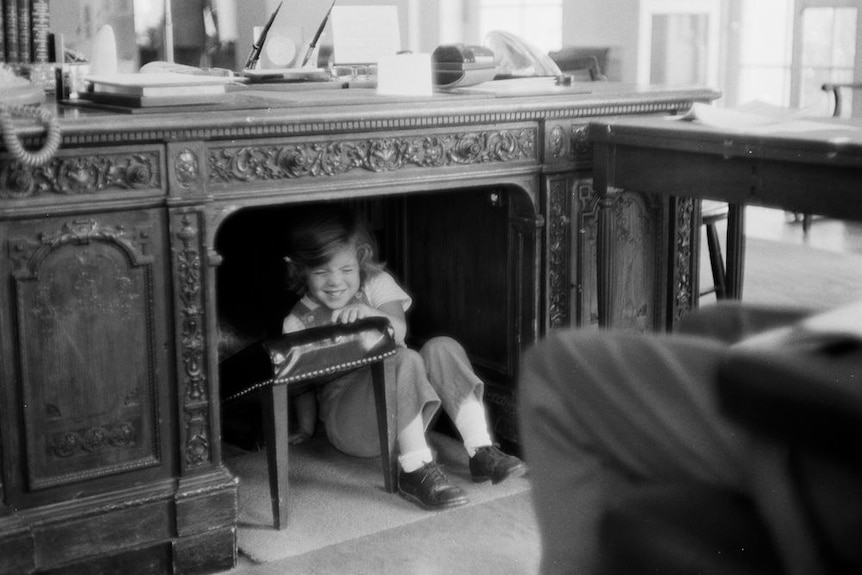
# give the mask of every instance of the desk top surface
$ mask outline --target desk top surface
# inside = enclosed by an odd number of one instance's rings
[[[124,111],[82,103],[78,105],[50,104],[59,117],[64,133],[103,134],[108,140],[117,131],[170,131],[233,127],[252,130],[259,126],[324,122],[330,124],[339,122],[410,121],[418,118],[428,125],[436,125],[435,118],[456,116],[460,123],[472,123],[475,118],[491,118],[496,122],[559,116],[563,114],[587,116],[666,110],[684,111],[694,101],[711,101],[719,95],[715,90],[702,87],[637,86],[612,82],[581,82],[566,87],[550,84],[544,89],[534,83],[525,84],[528,89],[506,89],[496,93],[481,86],[449,92],[436,92],[430,96],[382,96],[368,88],[334,89],[281,86],[252,86],[228,93],[225,102],[208,106],[176,106],[155,110]],[[20,133],[38,135],[42,129],[34,122],[20,126]]]
[[[682,116],[631,116],[591,121],[590,139],[595,143],[720,154],[730,157],[741,156],[752,158],[795,159],[799,161],[820,163],[862,165],[862,121],[827,118],[801,118],[749,126],[720,126],[686,119]]]

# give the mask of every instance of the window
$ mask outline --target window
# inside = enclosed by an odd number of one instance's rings
[[[849,6],[821,5],[825,2],[810,2],[815,6],[802,6],[797,24],[800,28],[796,33],[794,58],[797,62],[793,77],[791,105],[808,109],[828,116],[832,109],[832,104],[827,94],[820,89],[824,82],[853,82],[856,56],[858,8]],[[845,110],[849,111],[850,106],[846,106]],[[852,94],[847,94],[848,98],[852,98]]]
[[[719,61],[721,4],[720,0],[641,0],[638,60],[638,82],[656,84],[692,84],[716,86],[718,82],[718,65]]]
[[[779,106],[788,106],[790,95],[791,50],[793,19],[793,0],[759,0],[755,2],[741,2],[739,46],[739,79],[736,97],[731,99],[732,102],[743,103],[754,100],[759,100]]]
[[[738,82],[729,99],[731,103],[742,103],[753,100],[761,100],[775,105],[804,108],[815,114],[827,116],[831,114],[833,104],[829,95],[820,89],[824,82],[849,82],[861,77],[857,55],[860,51],[860,24],[862,13],[859,0],[736,0],[739,6],[739,51]],[[849,105],[843,108],[849,113]]]
[[[480,36],[483,40],[489,31],[500,30],[510,32],[533,44],[545,52],[560,50],[562,42],[562,0],[480,0],[479,9],[479,26]]]

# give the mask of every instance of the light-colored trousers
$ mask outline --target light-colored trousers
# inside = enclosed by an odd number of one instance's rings
[[[397,432],[399,433],[421,413],[426,430],[441,405],[453,419],[466,398],[472,394],[481,402],[484,388],[483,383],[474,372],[463,347],[454,339],[440,336],[428,340],[418,352],[412,349],[402,348],[393,356],[384,360],[387,386],[396,385]],[[330,441],[340,451],[355,456],[372,457],[380,454],[372,380],[369,367],[346,374],[323,386],[319,392],[320,414]]]

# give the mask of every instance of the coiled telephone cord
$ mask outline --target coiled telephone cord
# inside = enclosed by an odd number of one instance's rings
[[[53,156],[59,147],[62,138],[59,123],[54,115],[49,110],[39,107],[20,105],[1,104],[0,109],[0,127],[4,146],[16,160],[29,167],[37,167],[46,164]],[[15,132],[13,124],[13,116],[26,117],[32,117],[40,121],[46,127],[46,136],[41,150],[31,152],[25,149],[20,138]]]

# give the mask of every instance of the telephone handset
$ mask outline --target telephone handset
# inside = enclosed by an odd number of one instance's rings
[[[40,88],[20,79],[16,78],[19,82],[15,83],[4,81],[0,86],[0,129],[3,143],[7,151],[19,162],[30,167],[37,167],[45,164],[51,159],[61,143],[61,133],[59,124],[55,116],[48,110],[38,106],[44,99],[44,91]],[[13,125],[14,116],[35,118],[46,128],[46,136],[42,149],[32,152],[25,149]]]

